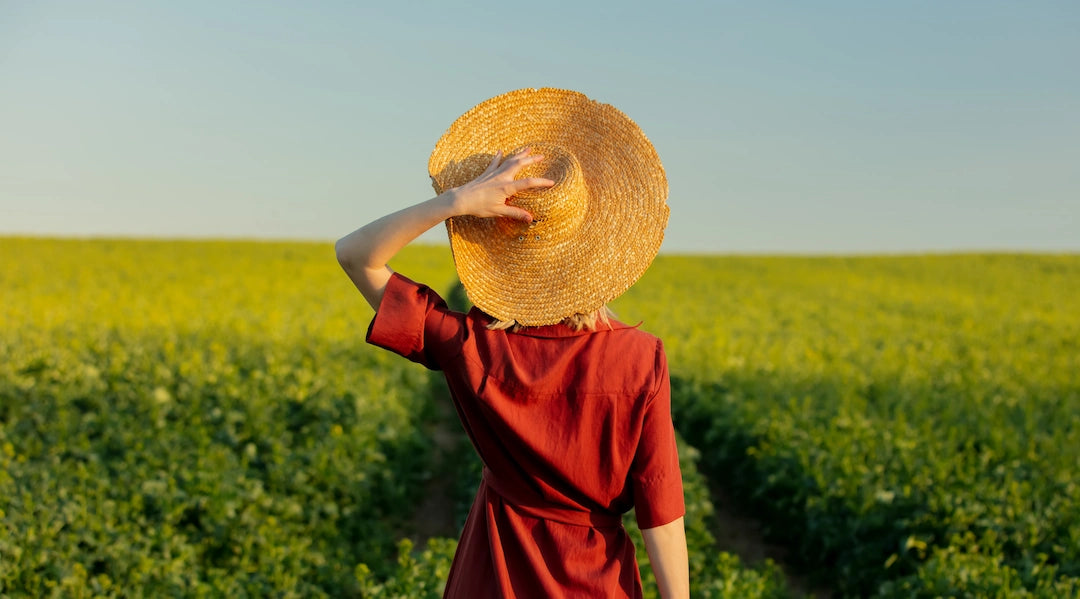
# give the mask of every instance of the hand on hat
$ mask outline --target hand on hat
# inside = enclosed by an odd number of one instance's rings
[[[452,195],[455,214],[487,218],[492,217],[506,217],[531,222],[532,216],[524,209],[506,204],[508,200],[517,193],[532,188],[550,187],[556,183],[549,179],[536,177],[521,179],[514,179],[518,172],[524,167],[542,160],[544,155],[534,154],[527,148],[508,157],[500,162],[502,151],[497,152],[488,166],[476,179],[446,192]]]

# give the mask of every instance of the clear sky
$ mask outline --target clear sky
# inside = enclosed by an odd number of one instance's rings
[[[0,234],[336,239],[372,219],[432,195],[425,164],[434,143],[456,117],[485,98],[516,88],[550,86],[574,89],[620,108],[640,125],[656,146],[669,176],[671,216],[663,248],[667,252],[859,253],[976,250],[1080,250],[1080,2],[800,2],[574,1],[184,2],[0,1]],[[446,240],[438,229],[424,239]]]

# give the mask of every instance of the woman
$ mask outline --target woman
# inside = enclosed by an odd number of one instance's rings
[[[447,582],[445,597],[640,597],[642,590],[632,542],[621,525],[620,515],[633,507],[664,599],[689,596],[682,487],[671,417],[667,360],[658,338],[608,318],[606,305],[639,278],[658,251],[668,217],[666,177],[654,149],[635,124],[618,110],[564,89],[524,89],[488,99],[459,118],[438,142],[428,165],[437,196],[374,221],[337,241],[337,260],[376,312],[367,340],[445,374],[461,422],[484,463],[483,480],[467,520]],[[390,270],[386,262],[418,235],[445,220],[459,276],[474,307],[468,314],[452,311],[434,291]]]

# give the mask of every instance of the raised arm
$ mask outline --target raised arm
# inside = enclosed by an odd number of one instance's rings
[[[544,159],[542,155],[531,155],[527,149],[500,162],[502,153],[497,153],[485,171],[474,180],[459,187],[448,190],[436,197],[375,220],[338,240],[335,247],[338,262],[371,306],[377,310],[392,272],[386,263],[407,244],[432,227],[453,216],[466,215],[481,217],[506,217],[530,221],[532,216],[523,209],[505,204],[507,199],[528,188],[549,187],[555,182],[543,178],[513,179],[524,166]]]
[[[641,530],[650,562],[659,588],[662,599],[689,599],[689,580],[688,557],[684,526],[684,518],[680,517],[670,523],[655,527]]]

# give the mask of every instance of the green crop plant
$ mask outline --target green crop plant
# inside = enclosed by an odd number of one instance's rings
[[[122,596],[436,596],[454,547],[451,540],[401,544],[434,462],[429,430],[439,396],[424,370],[363,342],[372,312],[336,265],[331,244],[2,238],[0,247],[0,595],[15,597]],[[839,596],[1077,596],[1080,569],[1080,345],[1080,256],[961,254],[930,256],[836,257],[660,256],[639,283],[612,305],[619,316],[663,337],[671,366],[674,415],[687,475],[688,532],[697,596],[789,596],[774,565],[748,567],[733,555],[711,550],[708,494],[697,469],[758,518],[769,538],[786,546],[788,559]],[[410,247],[391,265],[439,290],[450,290],[455,275],[447,248]],[[459,505],[471,486],[453,492]]]
[[[672,366],[676,425],[701,452],[705,475],[724,482],[743,504],[755,510],[772,538],[792,548],[791,558],[844,595],[865,596],[881,591],[887,595],[936,596],[965,579],[1002,580],[1003,589],[1073,594],[1080,574],[1080,486],[1075,479],[1080,457],[1080,256],[962,254],[934,256],[851,257],[660,257],[645,276],[614,308],[629,320],[643,319],[666,340]],[[943,574],[962,563],[966,574],[948,583]]]

